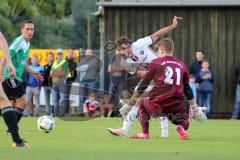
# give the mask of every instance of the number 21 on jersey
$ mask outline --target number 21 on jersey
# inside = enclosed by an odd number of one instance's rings
[[[173,76],[174,72],[176,73],[176,85],[180,85],[181,73],[181,72],[180,68],[175,68],[175,71],[173,69],[172,67],[168,66],[165,68],[165,75],[166,77],[164,81],[165,84],[173,85],[174,83],[174,81]]]

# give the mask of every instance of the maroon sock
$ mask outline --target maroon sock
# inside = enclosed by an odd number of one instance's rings
[[[184,129],[184,130],[188,130],[189,126],[189,122],[186,120],[184,120],[181,125]]]
[[[147,134],[149,133],[149,121],[150,117],[143,105],[142,103],[139,108],[139,115],[140,121],[142,128],[142,133]]]

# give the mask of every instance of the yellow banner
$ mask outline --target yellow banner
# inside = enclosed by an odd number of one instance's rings
[[[56,49],[30,49],[30,53],[29,55],[30,59],[33,55],[37,55],[38,57],[39,63],[42,67],[43,66],[48,63],[48,56],[47,58],[48,53],[52,52],[54,55],[54,59],[58,58],[57,57],[56,53]],[[74,55],[74,57],[81,55],[80,54],[79,50],[75,50]],[[69,50],[63,50],[63,56],[66,57],[67,57],[68,51]],[[1,49],[0,52],[0,58],[3,54],[2,50]]]

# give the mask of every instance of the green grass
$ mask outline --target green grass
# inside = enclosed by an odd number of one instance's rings
[[[180,141],[174,127],[171,123],[170,125],[170,138],[160,138],[160,131],[159,122],[153,120],[150,125],[151,138],[147,140],[132,140],[127,137],[115,137],[109,134],[105,129],[109,127],[120,127],[122,123],[121,119],[115,118],[106,119],[104,118],[100,118],[88,121],[65,121],[58,119],[56,121],[56,127],[54,131],[48,134],[40,132],[37,128],[36,122],[37,118],[23,118],[20,125],[21,135],[31,144],[31,148],[27,149],[21,148],[17,149],[13,149],[10,147],[12,142],[10,137],[5,135],[6,128],[2,119],[0,119],[0,160],[90,160],[94,159],[99,160],[174,160],[227,160],[239,159],[240,155],[240,128],[239,121],[221,120],[209,120],[204,123],[199,123],[192,121],[189,129],[190,141]],[[136,133],[140,130],[140,124],[136,121],[131,130],[130,134]]]

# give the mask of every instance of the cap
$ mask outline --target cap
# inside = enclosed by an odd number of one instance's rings
[[[61,48],[57,48],[56,53],[58,54],[62,54],[63,53],[63,49]]]

